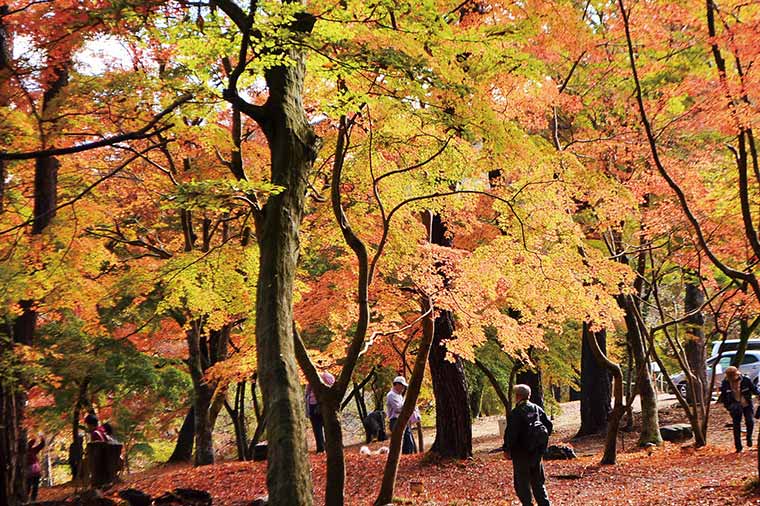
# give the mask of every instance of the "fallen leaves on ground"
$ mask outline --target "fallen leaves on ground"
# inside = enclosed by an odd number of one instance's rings
[[[603,505],[699,505],[760,504],[760,495],[745,492],[745,483],[755,476],[757,454],[753,451],[737,454],[724,445],[695,449],[690,446],[667,444],[649,456],[643,450],[620,454],[616,466],[599,466],[599,455],[582,457],[576,460],[547,462],[546,466],[548,491],[554,504]],[[425,462],[422,455],[402,456],[395,495],[407,505],[502,505],[517,504],[512,488],[512,465],[499,454],[480,453],[470,461]],[[266,463],[229,462],[199,468],[184,466],[168,466],[132,476],[117,489],[136,488],[155,496],[178,487],[185,487],[209,490],[216,506],[242,506],[265,493]],[[370,505],[377,492],[385,459],[383,455],[361,456],[355,448],[348,448],[346,458],[347,477],[346,489],[347,505]],[[315,486],[315,504],[322,504],[326,474],[324,455],[310,455]],[[422,481],[424,492],[414,494],[410,481]],[[49,497],[57,489],[51,489],[45,494]]]

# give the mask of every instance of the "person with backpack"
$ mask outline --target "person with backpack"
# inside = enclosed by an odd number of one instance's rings
[[[743,375],[734,365],[725,369],[725,376],[721,384],[719,400],[730,413],[732,420],[735,449],[739,452],[743,451],[741,436],[741,421],[744,417],[747,429],[746,436],[747,447],[752,447],[752,436],[754,428],[752,395],[760,394],[758,388],[749,377]]]
[[[527,385],[519,384],[514,386],[513,391],[516,405],[509,415],[505,432],[503,450],[507,459],[511,459],[513,463],[514,485],[515,491],[523,506],[530,506],[534,496],[539,506],[550,506],[545,485],[545,478],[542,460],[548,444],[549,435],[553,432],[553,425],[542,408],[530,402],[531,388]]]
[[[90,438],[90,442],[107,442],[107,435],[104,427],[100,425],[97,417],[94,412],[90,412],[85,416],[84,421]]]

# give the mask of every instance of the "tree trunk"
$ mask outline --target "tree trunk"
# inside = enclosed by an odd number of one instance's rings
[[[267,120],[263,127],[269,143],[271,158],[271,183],[285,188],[282,192],[268,198],[258,232],[260,259],[259,279],[257,287],[256,330],[257,359],[259,379],[267,414],[267,427],[269,437],[267,482],[271,506],[307,506],[313,504],[311,478],[305,435],[305,417],[293,342],[293,284],[299,252],[299,231],[304,209],[306,186],[318,146],[318,140],[308,123],[302,101],[302,90],[305,71],[305,61],[302,53],[292,49],[288,55],[292,62],[289,66],[269,69],[266,73],[270,96],[266,104]]]
[[[657,394],[654,388],[649,368],[649,358],[645,352],[644,341],[632,304],[636,304],[631,296],[625,295],[623,303],[623,308],[625,312],[625,320],[627,328],[627,340],[633,356],[635,367],[637,388],[641,404],[642,425],[638,445],[643,446],[649,443],[660,445],[662,441],[659,429]]]
[[[584,333],[590,349],[595,358],[601,366],[606,368],[614,378],[614,396],[615,402],[614,407],[609,417],[605,444],[605,448],[601,464],[616,464],[616,445],[620,422],[624,413],[623,394],[623,377],[622,372],[619,366],[609,360],[601,350],[597,336],[605,333],[605,330],[596,333],[588,332]]]
[[[4,213],[5,189],[5,183],[7,176],[6,164],[4,160],[0,160],[0,213]]]
[[[597,361],[589,345],[589,337],[591,333],[588,323],[583,323],[582,332],[581,375],[580,379],[581,394],[580,405],[581,425],[576,437],[597,434],[605,430],[609,418],[611,398],[611,382],[608,370]],[[601,353],[606,354],[606,330],[595,333]]]
[[[247,454],[248,432],[245,405],[245,393],[246,381],[238,382],[236,389],[236,396],[237,404],[235,410],[237,417],[235,427],[236,425],[236,436],[238,440],[238,456],[241,461],[247,460],[248,456]]]
[[[436,317],[434,327],[434,336],[429,357],[430,370],[436,404],[436,437],[430,451],[445,457],[465,459],[472,456],[472,422],[470,416],[468,394],[464,368],[460,357],[454,356],[454,361],[447,360],[446,341],[454,338],[454,320],[452,312],[445,309]],[[430,243],[448,247],[452,246],[452,238],[447,235],[447,229],[439,214],[434,214],[430,223]],[[444,285],[448,282],[446,275],[443,271]]]
[[[434,338],[429,356],[429,363],[436,405],[436,435],[430,451],[444,457],[463,459],[472,457],[472,422],[470,417],[468,396],[463,364],[459,356],[453,361],[447,360],[445,342],[453,337],[454,325],[453,317],[451,311],[441,311],[435,322]]]
[[[469,394],[470,402],[470,408],[471,418],[474,420],[480,416],[482,409],[482,402],[484,390],[484,374],[475,372],[472,374],[468,375],[468,384],[470,388]]]
[[[212,432],[209,427],[209,411],[213,393],[204,378],[205,371],[209,365],[208,360],[206,341],[200,319],[196,319],[191,324],[191,328],[186,331],[186,336],[188,344],[188,366],[193,386],[192,401],[193,410],[195,457],[194,462],[195,466],[213,464],[214,460]]]
[[[497,395],[501,401],[504,407],[506,416],[508,417],[511,410],[511,402],[509,393],[504,391],[494,374],[477,358],[475,360],[475,365],[481,370],[491,383]]]
[[[213,392],[206,384],[199,384],[194,390],[194,422],[195,444],[195,455],[194,466],[210,465],[214,463],[213,434],[213,430],[210,417],[211,403]]]
[[[0,420],[4,426],[0,455],[2,466],[0,480],[0,504],[14,506],[21,503],[25,497],[23,474],[25,466],[25,454],[27,435],[23,425],[24,413],[27,400],[26,390],[30,386],[24,384],[23,378],[5,378],[0,385]],[[35,160],[34,197],[33,220],[31,230],[31,235],[39,235],[47,228],[54,216],[57,203],[57,174],[59,163],[54,157],[40,157]],[[0,345],[0,351],[4,354],[12,354],[16,344],[33,345],[37,318],[34,300],[23,300],[18,302],[22,312],[13,324],[8,336]],[[42,110],[43,118],[48,119],[55,110],[55,100],[69,81],[68,63],[53,69],[55,79],[43,93]],[[7,66],[10,43],[6,30],[0,17],[0,57],[3,67]],[[43,148],[46,146],[47,131],[40,133]],[[55,120],[49,120],[54,126]]]
[[[239,461],[244,461],[248,459],[248,454],[247,449],[248,445],[247,426],[245,411],[245,393],[246,381],[237,382],[235,392],[234,405],[231,406],[226,398],[222,401],[232,422],[236,442],[238,458]]]
[[[748,346],[748,340],[751,334],[748,330],[749,326],[747,317],[743,316],[739,321],[740,325],[740,341],[737,347],[736,353],[732,359],[731,364],[736,367],[739,367],[743,360]]]
[[[265,410],[258,422],[256,428],[252,437],[248,445],[247,454],[247,459],[253,459],[254,451],[255,447],[260,441],[266,429],[266,412]]]
[[[80,420],[82,407],[92,407],[87,395],[89,384],[91,380],[89,376],[85,376],[80,383],[76,400],[71,413],[71,432],[72,442],[69,447],[68,460],[72,476],[72,481],[78,479],[84,452],[84,436],[80,434]]]
[[[195,439],[195,458],[194,462],[196,466],[214,464],[213,435],[213,430],[218,413],[224,400],[221,395],[214,401],[214,395],[218,386],[216,382],[210,382],[205,378],[205,374],[209,367],[225,359],[229,340],[230,327],[226,325],[219,329],[206,332],[200,319],[196,319],[191,322],[191,328],[186,331],[186,337],[188,345],[188,358],[187,362],[193,386],[194,429]]]
[[[339,399],[331,398],[326,410],[324,402],[319,405],[323,412],[325,439],[326,463],[327,475],[325,493],[325,506],[343,506],[345,502],[344,490],[345,476],[345,465],[343,451],[343,443],[341,419],[341,412],[339,408]]]
[[[701,393],[706,399],[709,394],[706,382],[707,375],[706,358],[706,344],[704,328],[704,316],[700,309],[705,302],[705,298],[698,284],[690,282],[685,285],[684,311],[688,313],[696,312],[688,318],[685,325],[686,335],[684,346],[687,364],[697,379],[697,383],[701,388]],[[694,402],[699,402],[702,400],[697,398]]]
[[[194,406],[191,405],[185,417],[179,432],[174,451],[166,463],[171,463],[190,462],[192,459],[195,435],[195,425]]]
[[[392,503],[398,466],[400,457],[403,434],[410,417],[414,410],[421,387],[426,364],[435,333],[434,328],[433,306],[432,301],[429,297],[423,295],[422,306],[422,314],[428,313],[423,320],[423,334],[419,346],[404,404],[395,427],[391,434],[391,438],[389,452],[384,469],[380,490],[374,504],[376,506],[382,506]]]
[[[531,390],[530,402],[538,405],[544,408],[544,399],[541,370],[537,360],[536,360],[531,356],[531,358],[534,362],[534,367],[531,367],[526,364],[520,364],[515,380],[517,384],[524,384],[529,386]],[[532,353],[532,350],[529,350],[529,357]]]
[[[24,500],[24,487],[23,476],[25,448],[22,442],[25,438],[25,433],[19,423],[22,419],[24,397],[17,392],[17,383],[4,380],[0,384],[0,414],[4,424],[3,429],[0,433],[0,463],[2,470],[0,477],[0,504],[14,506],[22,504]],[[12,348],[11,344],[4,340],[0,344],[0,351],[5,355],[11,353]]]
[[[744,356],[748,347],[748,341],[760,323],[760,316],[757,317],[750,322],[746,316],[740,319],[740,341],[735,354],[732,360],[732,365],[738,367],[743,362]]]
[[[632,404],[636,391],[633,382],[633,368],[634,370],[632,350],[630,345],[626,343],[626,362],[627,366],[624,393],[624,397],[627,401],[625,407],[626,424],[623,430],[629,432],[633,430],[633,408]]]
[[[542,378],[540,369],[533,370],[531,369],[523,369],[516,375],[516,384],[524,384],[529,386],[531,390],[530,402],[538,405],[544,408],[544,403],[542,383]]]

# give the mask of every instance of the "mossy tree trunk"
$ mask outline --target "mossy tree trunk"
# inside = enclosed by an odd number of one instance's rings
[[[287,59],[288,64],[269,67],[264,74],[269,96],[263,104],[252,104],[241,97],[238,88],[238,78],[246,71],[250,41],[260,39],[252,21],[259,12],[246,12],[233,0],[217,0],[213,3],[226,14],[241,33],[241,46],[237,61],[228,76],[228,86],[223,93],[224,98],[243,114],[257,122],[266,137],[270,154],[270,182],[282,188],[281,192],[268,198],[266,204],[255,212],[256,235],[259,248],[259,277],[257,285],[256,334],[258,377],[267,418],[268,456],[267,482],[270,506],[310,506],[313,502],[312,487],[305,435],[305,420],[301,386],[295,358],[293,316],[294,279],[299,255],[299,232],[304,210],[307,183],[319,146],[319,139],[309,124],[303,102],[305,67],[304,45],[294,44],[286,48],[276,47],[272,51]],[[287,28],[295,39],[311,31],[317,18],[302,11],[296,13]]]

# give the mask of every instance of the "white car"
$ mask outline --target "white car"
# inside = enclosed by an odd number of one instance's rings
[[[713,342],[712,347],[711,356],[717,356],[721,350],[721,349],[726,353],[738,350],[740,339],[731,339],[726,341],[718,340]],[[747,350],[760,350],[760,339],[749,339],[747,342]]]
[[[760,350],[746,350],[742,363],[739,368],[742,373],[747,376],[757,385],[760,374]],[[724,352],[715,368],[715,374],[714,389],[719,388],[723,379],[725,369],[730,366],[736,351]],[[686,376],[684,372],[681,372],[670,377],[683,396],[688,397],[688,385],[686,381]],[[707,384],[710,383],[713,366],[720,356],[715,355],[707,359]]]

